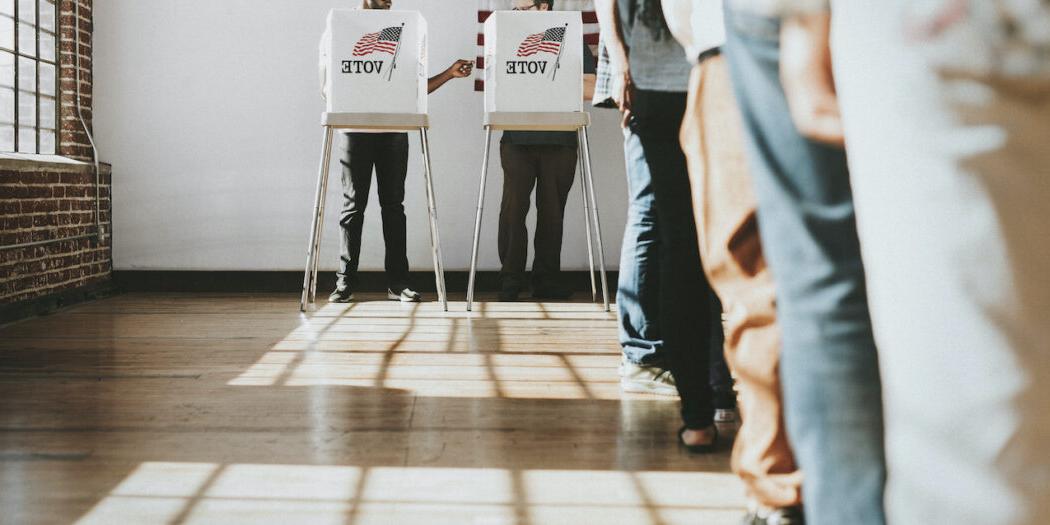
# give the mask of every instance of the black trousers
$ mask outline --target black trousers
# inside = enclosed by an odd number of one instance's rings
[[[388,286],[394,290],[408,285],[408,274],[406,218],[404,210],[405,185],[408,159],[408,137],[406,133],[348,133],[346,137],[345,151],[341,160],[342,170],[343,203],[340,220],[342,233],[339,269],[337,273],[337,286],[353,289],[358,285],[357,276],[360,261],[361,243],[364,215],[368,202],[374,167],[381,213],[385,248],[385,271]]]
[[[679,133],[686,106],[686,93],[637,90],[633,99],[632,129],[640,139],[651,174],[660,234],[659,316],[664,345],[681,399],[681,414],[686,427],[693,429],[705,428],[713,423],[713,395],[711,383],[719,374],[711,375],[711,352],[723,353],[721,342],[720,307],[703,272],[701,264],[685,155],[680,146]]]
[[[502,143],[500,147],[504,181],[498,231],[498,249],[502,265],[501,278],[522,281],[526,265],[528,242],[526,218],[530,208],[532,191],[536,189],[536,229],[534,241],[535,253],[532,268],[533,285],[544,285],[557,279],[560,272],[560,261],[563,233],[564,209],[575,177],[577,158],[577,147],[557,145],[519,145]]]

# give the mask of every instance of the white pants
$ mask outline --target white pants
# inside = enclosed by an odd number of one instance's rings
[[[859,233],[867,273],[870,304],[884,385],[888,466],[887,509],[890,524],[1004,524],[1045,523],[1050,499],[1050,83],[976,76],[966,80],[934,71],[905,35],[899,0],[840,0],[834,5],[833,54],[835,71],[845,123]]]

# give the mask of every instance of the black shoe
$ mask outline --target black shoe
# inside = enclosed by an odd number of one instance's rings
[[[573,292],[567,288],[556,285],[534,285],[533,290],[532,297],[538,299],[563,300],[570,298],[572,296]]]
[[[802,506],[796,506],[771,509],[751,509],[741,522],[741,525],[804,525],[805,521]]]
[[[350,289],[347,287],[337,288],[330,294],[328,301],[331,303],[348,303],[353,301],[354,297]]]
[[[504,283],[501,288],[498,294],[498,301],[503,302],[513,302],[517,301],[520,293],[520,286],[513,283]]]
[[[688,450],[689,452],[699,454],[705,454],[714,452],[717,446],[719,434],[716,426],[713,425],[710,427],[713,431],[713,437],[710,443],[704,444],[693,444],[695,445],[686,444],[683,437],[684,433],[688,428],[684,426],[680,428],[677,435],[679,444]]]

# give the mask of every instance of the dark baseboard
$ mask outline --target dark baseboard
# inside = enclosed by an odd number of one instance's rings
[[[301,292],[304,273],[293,271],[139,271],[123,270],[114,272],[114,282],[117,289],[123,292],[227,292],[234,293],[253,292],[276,293]],[[386,284],[383,272],[360,272],[359,277],[360,284],[357,291],[366,292],[385,292]],[[567,271],[562,273],[565,285],[576,291],[590,291],[590,280],[588,271]],[[448,293],[462,293],[466,291],[468,280],[468,271],[447,271],[445,276]],[[435,287],[433,272],[417,271],[410,274],[411,285],[421,292],[435,292]],[[490,271],[477,273],[476,292],[496,291],[498,286],[498,272]],[[318,281],[318,295],[326,295],[335,285],[334,272],[319,272]],[[615,295],[618,272],[607,272],[610,298]]]
[[[17,302],[0,306],[0,325],[31,317],[51,314],[60,309],[77,304],[113,295],[116,293],[112,280],[108,280],[103,282]]]

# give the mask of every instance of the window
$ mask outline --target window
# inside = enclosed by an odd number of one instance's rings
[[[58,121],[58,49],[56,0],[0,0],[0,152],[14,152],[55,154]]]

